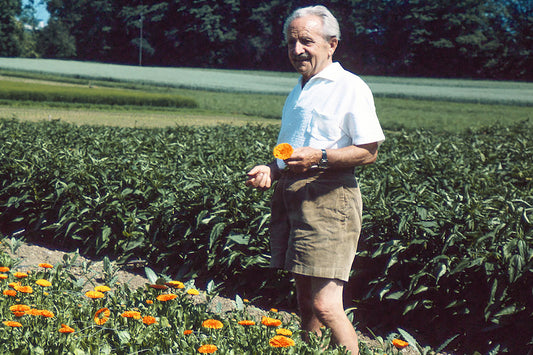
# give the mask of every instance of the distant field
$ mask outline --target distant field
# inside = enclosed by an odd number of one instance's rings
[[[272,72],[181,68],[146,67],[57,60],[14,58],[0,58],[0,69],[47,73],[84,78],[102,79],[173,86],[180,88],[229,92],[284,95],[288,93],[297,80],[297,74]],[[480,80],[470,80],[382,77],[369,76],[364,78],[372,89],[376,97],[408,98],[463,102],[505,104],[533,106],[533,83],[523,82],[507,82]]]

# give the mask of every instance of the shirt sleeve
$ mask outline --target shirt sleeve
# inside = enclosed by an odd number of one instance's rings
[[[349,97],[351,102],[345,115],[343,124],[344,128],[352,139],[352,143],[355,145],[367,144],[376,142],[380,144],[386,139],[381,127],[377,116],[372,93],[367,84],[360,80],[357,84]]]

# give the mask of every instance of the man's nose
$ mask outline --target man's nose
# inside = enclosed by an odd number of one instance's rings
[[[301,43],[298,41],[299,42],[295,42],[292,49],[294,54],[297,55],[303,54],[305,51]]]

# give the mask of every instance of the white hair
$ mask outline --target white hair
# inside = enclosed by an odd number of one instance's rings
[[[340,31],[339,24],[337,20],[333,15],[326,7],[321,5],[313,6],[300,8],[294,11],[286,20],[284,24],[283,30],[286,41],[287,39],[287,31],[289,26],[292,21],[298,18],[313,15],[321,18],[322,22],[322,30],[324,38],[328,40],[334,37],[340,41]]]

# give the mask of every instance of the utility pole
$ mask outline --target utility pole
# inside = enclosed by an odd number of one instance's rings
[[[143,36],[143,12],[144,10],[143,3],[141,0],[140,17],[140,29],[139,48],[139,66],[142,66],[142,56]]]

